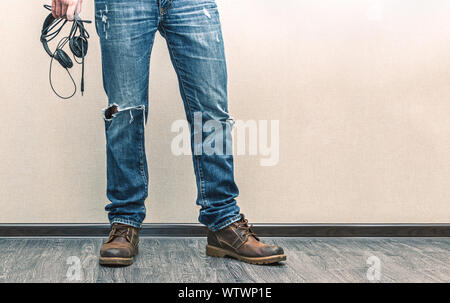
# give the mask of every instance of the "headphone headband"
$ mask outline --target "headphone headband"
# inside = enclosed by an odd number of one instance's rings
[[[52,24],[56,19],[54,18],[52,14],[49,14],[45,20],[42,27],[41,36],[40,40],[43,45],[44,49],[48,54],[51,57],[53,57],[53,55],[49,48],[47,39],[47,35]]]

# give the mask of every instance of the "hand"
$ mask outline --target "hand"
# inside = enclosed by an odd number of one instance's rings
[[[74,20],[75,12],[80,13],[83,0],[52,0],[52,13],[53,17],[58,18],[63,18],[72,21]]]

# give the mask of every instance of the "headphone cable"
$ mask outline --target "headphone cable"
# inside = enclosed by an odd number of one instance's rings
[[[81,91],[82,97],[84,94],[84,84],[85,62],[85,58],[84,43],[86,43],[86,47],[88,40],[90,36],[84,26],[84,23],[91,23],[91,20],[82,20],[76,13],[76,17],[74,20],[69,34],[67,37],[63,37],[58,43],[54,53],[51,57],[50,65],[49,70],[49,79],[50,85],[53,91],[56,95],[62,99],[69,99],[74,96],[77,90],[76,84],[68,68],[64,67],[70,78],[72,82],[74,87],[74,91],[70,96],[66,97],[62,96],[58,94],[53,85],[52,78],[52,67],[55,56],[58,50],[62,50],[66,44],[72,40],[76,35],[78,31],[80,36],[78,36],[81,40],[80,44],[81,50],[81,63],[76,59],[77,55],[73,52],[72,53],[75,62],[82,65],[81,87]],[[68,21],[62,18],[56,19],[50,24],[42,31],[41,40],[44,38],[47,42],[52,41],[60,33],[62,29]],[[44,5],[44,8],[51,11],[51,5]],[[50,32],[56,28],[57,28],[54,32]],[[61,26],[57,27],[62,21]],[[44,35],[44,31],[46,34]]]
[[[77,88],[76,84],[70,72],[66,66],[65,69],[69,76],[72,82],[74,87],[74,91],[73,92],[70,96],[66,97],[60,95],[55,89],[52,82],[52,69],[53,61],[55,60],[54,57],[58,49],[62,48],[67,43],[68,39],[68,37],[63,37],[58,44],[56,49],[51,58],[49,70],[49,80],[51,88],[53,91],[59,98],[64,99],[69,99],[75,95]],[[59,45],[63,44],[62,45],[62,46]]]

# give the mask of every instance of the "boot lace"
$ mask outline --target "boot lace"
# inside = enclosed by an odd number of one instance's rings
[[[253,236],[255,239],[259,240],[259,239],[253,230],[253,225],[249,225],[248,222],[248,220],[242,214],[242,219],[236,222],[237,228],[238,228],[245,231],[245,235],[249,236]]]
[[[110,235],[110,241],[111,241],[116,238],[121,237],[122,237],[128,240],[129,229],[130,228],[126,226],[116,225],[112,228]]]

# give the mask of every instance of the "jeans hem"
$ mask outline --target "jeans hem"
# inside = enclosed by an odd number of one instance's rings
[[[241,214],[240,214],[236,216],[231,218],[224,222],[218,225],[216,225],[208,228],[213,232],[215,232],[226,227],[231,224],[238,221],[242,218]]]
[[[110,223],[112,226],[115,223],[119,223],[132,226],[136,228],[140,228],[142,224],[137,222],[126,219],[120,218],[115,218],[111,220]]]

